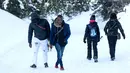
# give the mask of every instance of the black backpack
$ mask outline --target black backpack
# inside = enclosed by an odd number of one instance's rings
[[[91,24],[88,24],[88,26],[90,30],[90,36],[93,37],[97,36],[97,32],[96,27],[92,27]]]

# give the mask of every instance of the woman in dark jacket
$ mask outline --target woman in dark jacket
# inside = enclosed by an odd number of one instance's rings
[[[94,62],[98,62],[98,55],[97,44],[100,40],[100,33],[99,28],[96,21],[95,20],[95,15],[92,15],[90,19],[90,22],[86,27],[85,33],[83,41],[84,41],[85,44],[86,42],[86,38],[87,40],[88,49],[87,47],[88,51],[87,54],[88,52],[87,57],[88,58],[86,59],[91,60],[92,56],[91,53],[92,55],[92,47],[93,45],[94,57],[93,55]]]
[[[115,59],[115,51],[117,39],[119,32],[118,34],[118,29],[119,29],[124,39],[125,39],[125,36],[124,31],[120,23],[117,19],[117,17],[115,13],[112,13],[110,16],[110,20],[107,22],[105,26],[104,31],[107,36],[108,41],[110,50],[110,56],[112,61],[116,60]]]
[[[71,34],[69,24],[65,23],[62,16],[60,15],[58,15],[51,27],[50,42],[50,47],[51,49],[53,44],[54,45],[56,49],[57,53],[57,60],[55,66],[55,68],[58,68],[59,63],[60,65],[60,70],[64,70],[62,59],[63,54],[65,47],[67,44],[68,38],[69,38]]]

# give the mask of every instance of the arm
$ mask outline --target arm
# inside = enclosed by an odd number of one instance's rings
[[[120,23],[121,22],[118,22],[118,26],[121,33],[124,39],[125,39],[125,34],[123,29]]]
[[[86,43],[86,39],[88,36],[88,35],[89,30],[87,29],[89,29],[87,24],[85,31],[84,38],[83,37],[83,42]]]
[[[54,26],[52,22],[50,33],[50,44],[53,45],[53,43],[54,39],[53,41],[54,35]]]
[[[97,31],[98,43],[100,40],[100,30],[98,24],[97,25]]]
[[[67,23],[67,34],[65,38],[66,42],[67,41],[71,34],[70,27]]]
[[[89,30],[88,29],[88,25],[87,25],[85,30],[84,39],[85,41],[88,36],[88,32]]]
[[[31,28],[31,23],[29,26],[28,35],[28,43],[31,44],[32,42],[33,30],[32,26]]]
[[[104,28],[105,35],[107,35],[108,31],[108,28],[109,22],[107,22]]]
[[[46,19],[46,24],[45,22],[47,29],[47,39],[50,40],[50,25],[48,21]]]

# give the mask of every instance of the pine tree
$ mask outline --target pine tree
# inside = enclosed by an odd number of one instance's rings
[[[85,12],[90,10],[90,8],[93,10],[94,10],[94,14],[96,14],[103,17],[104,20],[107,20],[108,19],[110,14],[113,12],[119,13],[123,11],[124,11],[124,7],[128,4],[130,3],[130,0],[98,0],[94,1],[97,3],[95,3],[91,6],[90,6],[91,0],[20,0],[23,3],[24,9],[21,9],[20,6],[19,0],[13,0],[9,0],[9,2],[7,6],[7,11],[8,11],[13,14],[21,18],[23,18],[29,16],[32,11],[35,10],[40,10],[43,17],[47,17],[45,16],[53,14],[56,15],[60,14],[65,15],[71,18],[71,17],[76,16],[82,12]],[[3,1],[1,0],[0,0],[0,1]],[[2,2],[0,2],[1,4]]]
[[[98,0],[97,4],[93,5],[93,10],[95,10],[94,13],[95,14],[101,15],[105,21],[106,20],[109,18],[109,17],[111,13],[114,13],[112,12],[119,14],[117,13],[124,12],[125,11],[124,7],[128,4],[130,3],[130,0]]]
[[[4,9],[3,2],[6,0],[0,0],[0,8],[3,9]]]
[[[21,18],[22,16],[22,9],[20,8],[20,4],[18,0],[9,0],[9,3],[7,5],[7,11],[13,14],[13,15],[17,15],[16,16]]]

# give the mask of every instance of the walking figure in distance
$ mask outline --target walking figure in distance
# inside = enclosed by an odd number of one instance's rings
[[[96,21],[95,20],[95,15],[92,15],[90,18],[90,22],[86,27],[84,37],[83,42],[86,43],[86,38],[87,40],[87,59],[90,60],[91,60],[92,56],[92,46],[93,48],[93,53],[94,55],[93,56],[94,62],[98,62],[98,52],[97,45],[100,40],[100,34],[99,27]]]

